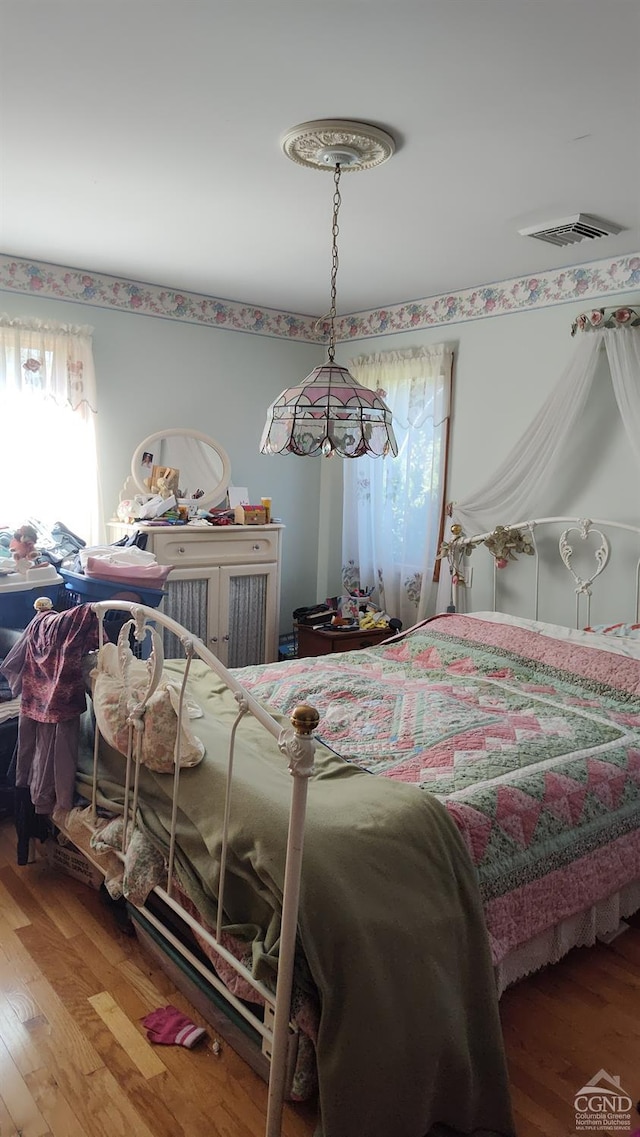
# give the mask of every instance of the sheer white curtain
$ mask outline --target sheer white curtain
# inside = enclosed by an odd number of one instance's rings
[[[581,415],[594,380],[600,353],[606,351],[615,396],[632,450],[640,462],[640,310],[625,307],[616,309],[599,309],[579,317],[573,326],[579,337],[575,353],[534,420],[489,480],[471,495],[452,504],[450,521],[461,525],[468,536],[493,529],[497,524],[514,524],[544,513],[544,492],[559,463]],[[438,594],[438,610],[442,611],[451,599],[449,572],[443,571]]]
[[[374,598],[387,613],[402,620],[406,628],[426,615],[434,591],[433,576],[441,526],[453,359],[453,350],[443,343],[426,348],[389,352],[349,361],[349,370],[362,385],[385,391],[385,400],[391,409],[398,448],[398,457],[374,458],[364,457],[344,462],[343,540],[343,585],[346,591],[354,587],[375,588]]]
[[[90,544],[101,540],[95,434],[96,388],[90,328],[14,319],[0,315],[0,417],[3,429],[0,450],[0,526],[18,527],[29,518],[35,518],[49,527],[58,519]]]

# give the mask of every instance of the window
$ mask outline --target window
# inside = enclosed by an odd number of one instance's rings
[[[36,519],[48,528],[58,519],[89,543],[94,543],[99,536],[96,448],[95,443],[95,389],[90,330],[35,322],[12,320],[0,317],[0,419],[3,428],[0,449],[0,526],[17,527],[29,519]]]
[[[391,616],[399,617],[406,628],[428,614],[430,603],[435,602],[433,580],[441,532],[453,358],[453,350],[442,344],[423,349],[383,353],[349,362],[352,375],[368,387],[382,389],[392,413],[399,455],[383,459],[364,457],[344,462],[343,542],[343,587],[376,587],[379,605]]]

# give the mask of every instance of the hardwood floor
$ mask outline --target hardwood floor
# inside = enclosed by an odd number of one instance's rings
[[[95,890],[62,874],[42,860],[20,868],[15,863],[13,826],[6,820],[0,824],[0,1137],[209,1137],[263,1137],[267,1087],[225,1043],[216,1055],[211,1027],[206,1043],[195,1049],[151,1046],[139,1021],[148,1011],[171,1001],[199,1023],[205,1023],[133,939],[121,933]],[[574,1094],[602,1068],[618,1077],[635,1102],[640,1096],[640,926],[634,926],[610,945],[575,951],[556,966],[510,989],[502,999],[501,1008],[518,1137],[571,1137],[575,1132]],[[316,1114],[311,1106],[285,1106],[283,1137],[312,1137]],[[633,1110],[631,1129],[640,1128],[640,1116]]]

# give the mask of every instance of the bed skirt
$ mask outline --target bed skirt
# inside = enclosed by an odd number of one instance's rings
[[[621,922],[640,909],[640,881],[633,881],[615,893],[575,916],[566,919],[511,951],[494,969],[499,995],[516,982],[549,964],[556,963],[571,950],[576,947],[592,946],[599,940],[608,940],[621,930]]]

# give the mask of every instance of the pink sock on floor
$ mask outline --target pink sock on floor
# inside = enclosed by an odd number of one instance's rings
[[[189,1018],[172,1005],[168,1005],[152,1012],[140,1020],[147,1029],[148,1040],[157,1044],[172,1045],[181,1045],[191,1049],[206,1033],[205,1028],[196,1026]]]

